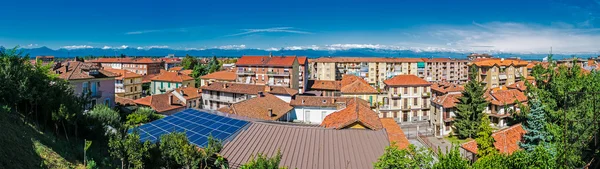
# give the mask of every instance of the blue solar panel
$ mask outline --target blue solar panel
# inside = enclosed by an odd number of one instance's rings
[[[185,110],[167,117],[154,121],[135,128],[138,132],[142,141],[148,140],[154,142],[159,141],[161,135],[173,132],[185,132],[190,142],[204,148],[208,142],[208,137],[211,136],[217,139],[222,140],[229,139],[232,135],[249,123],[246,121],[230,118],[192,109],[187,109]],[[134,130],[129,130],[130,134]]]

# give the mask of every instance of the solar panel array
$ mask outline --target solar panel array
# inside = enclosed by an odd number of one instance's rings
[[[244,127],[249,122],[231,118],[191,109],[188,109],[183,111],[152,122],[148,123],[136,128],[139,132],[142,141],[150,140],[150,141],[155,142],[159,140],[161,135],[173,132],[185,132],[189,141],[198,146],[203,147],[207,145],[209,136],[212,135],[212,137],[223,141],[229,138],[240,129]]]

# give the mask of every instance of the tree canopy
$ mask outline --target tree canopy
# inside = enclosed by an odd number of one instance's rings
[[[465,84],[465,89],[462,93],[463,96],[459,98],[459,102],[456,106],[457,111],[455,112],[454,131],[460,138],[472,138],[476,136],[481,117],[488,104],[483,96],[485,91],[482,83],[478,81],[476,77],[478,73],[477,69],[473,64],[470,71],[471,80]]]

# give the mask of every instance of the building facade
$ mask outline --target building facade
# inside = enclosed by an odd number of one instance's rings
[[[434,128],[434,132],[435,136],[443,136],[447,135],[451,133],[455,115],[456,110],[456,105],[459,101],[459,98],[462,97],[462,93],[464,90],[463,86],[451,83],[440,82],[432,84],[431,89],[432,93],[431,104],[432,110],[430,123]]]
[[[459,84],[466,83],[468,80],[468,60],[463,60],[444,58],[434,58],[430,59],[426,59],[426,66],[425,64],[426,69],[425,80],[432,82],[443,82],[441,81]]]
[[[105,70],[113,73],[118,75],[118,76],[115,80],[115,94],[120,97],[136,100],[135,99],[141,98],[142,90],[142,80],[143,76],[126,70],[112,69],[105,69]]]
[[[87,61],[85,62],[100,63],[102,67],[116,69],[122,69],[130,71],[134,73],[142,75],[153,74],[159,74],[165,63],[159,59],[143,58],[98,58],[98,59]]]
[[[379,108],[381,118],[393,118],[399,122],[407,122],[426,121],[430,119],[430,100],[431,92],[430,83],[414,75],[399,75],[384,81],[386,86],[384,90],[388,93],[382,99],[382,104]]]
[[[89,94],[90,98],[90,103],[86,107],[86,109],[90,109],[99,104],[104,104],[110,107],[114,107],[115,97],[115,79],[118,75],[102,69],[98,64],[92,63],[86,63],[73,61],[69,61],[61,64],[59,68],[54,71],[59,75],[59,77],[70,82],[76,95],[80,95]]]
[[[151,80],[150,90],[152,95],[157,94],[163,94],[176,88],[183,87],[193,87],[195,86],[195,82],[194,78],[191,77],[177,72],[167,72],[165,71],[160,74],[156,76],[154,76]]]
[[[528,74],[527,69],[528,62],[522,60],[514,59],[506,59],[502,58],[500,59],[482,59],[474,61],[470,65],[476,66],[477,70],[476,76],[476,80],[480,81],[485,84],[485,88],[494,88],[513,84],[516,82],[521,81],[521,78],[526,79]]]
[[[242,56],[236,63],[236,72],[237,76],[236,83],[263,85],[285,87],[292,88],[304,92],[300,87],[299,75],[306,76],[306,74],[300,74],[300,65],[296,56],[274,56]],[[306,77],[302,77],[302,79],[306,79]]]
[[[233,104],[257,97],[260,92],[264,94],[268,93],[276,97],[285,102],[289,102],[292,96],[296,95],[298,93],[296,89],[275,86],[261,85],[257,85],[234,83],[213,82],[213,83],[201,87],[202,91],[203,108],[210,110],[217,110],[221,108],[229,106]]]

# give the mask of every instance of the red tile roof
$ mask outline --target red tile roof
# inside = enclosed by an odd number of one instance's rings
[[[299,65],[306,65],[308,61],[307,57],[305,56],[301,56],[297,57],[298,59]]]
[[[517,89],[521,91],[525,91],[527,88],[526,84],[525,86],[525,81],[521,81],[517,82],[507,86],[507,88],[512,89]],[[535,81],[532,82],[535,83]]]
[[[317,90],[340,90],[341,88],[341,83],[340,81],[322,80],[310,80],[309,84],[312,84],[310,88],[310,89]]]
[[[180,83],[185,81],[194,80],[194,78],[190,77],[191,76],[180,74],[182,73],[174,72],[162,72],[162,73],[156,76],[151,79],[153,81],[159,81],[176,82],[180,82]]]
[[[235,81],[237,77],[237,76],[236,72],[229,70],[222,70],[224,71],[220,71],[205,75],[200,78],[203,79],[213,79],[227,81]]]
[[[378,93],[377,89],[368,84],[369,83],[360,77],[353,75],[346,74],[345,76],[344,74],[340,83],[341,85],[340,91],[345,94],[373,94]]]
[[[514,89],[501,89],[495,88],[493,89],[488,89],[484,95],[485,98],[492,104],[501,106],[506,105],[514,104],[515,100],[522,103],[527,101],[527,97],[524,93],[524,92]]]
[[[183,94],[182,96],[186,99],[193,99],[200,98],[202,95],[202,90],[197,88],[191,87],[180,87],[175,89],[178,93],[182,93],[183,90]]]
[[[344,129],[354,124],[359,124],[364,126],[369,129],[374,130],[379,130],[383,128],[382,124],[377,114],[367,105],[361,104],[356,101],[350,101],[344,109],[340,110],[326,116],[321,124],[324,128]]]
[[[459,98],[463,96],[462,95],[461,93],[458,93],[454,94],[447,94],[433,98],[432,97],[432,102],[438,105],[440,105],[444,108],[454,108],[459,101]]]
[[[143,75],[142,83],[150,83],[153,78],[158,75],[160,74],[146,74],[148,75]]]
[[[468,65],[474,64],[481,67],[481,66],[488,67],[496,65],[499,66],[512,66],[510,65],[517,66],[527,66],[529,63],[527,61],[516,59],[483,59],[485,60],[480,60],[473,62],[470,64]]]
[[[88,63],[73,61],[67,61],[69,62],[62,63],[60,68],[58,68],[56,73],[59,74],[59,78],[61,78],[67,80],[80,80],[84,79],[105,78],[113,78],[118,76],[118,75],[111,72],[105,70],[97,64],[95,63]],[[94,71],[97,70],[97,74],[90,74],[90,71]],[[67,64],[68,66],[68,71],[67,68]]]
[[[137,74],[127,70],[121,69],[104,69],[104,70],[115,74],[119,76],[115,79],[117,79],[121,80],[131,78],[138,78],[143,76],[138,74]]]
[[[297,57],[295,56],[242,56],[241,58],[237,60],[236,65],[237,66],[270,66],[287,67],[291,67],[297,59]]]
[[[183,67],[179,66],[180,67],[175,67],[169,68],[169,71],[179,71],[183,70]]]
[[[182,104],[175,101],[170,102],[169,104],[169,98],[171,94],[172,93],[163,93],[165,94],[160,94],[144,97],[133,101],[137,103],[135,104],[148,106],[155,110],[158,113],[162,113],[180,108],[186,107]],[[172,99],[177,100],[177,98],[173,96],[174,98]]]
[[[464,91],[464,87],[461,85],[456,84],[452,83],[443,82],[439,82],[437,83],[433,83],[431,86],[431,90],[433,90],[441,93],[456,92],[460,92]]]
[[[191,76],[191,75],[193,72],[193,70],[182,70],[178,72],[181,73],[181,74]]]
[[[391,145],[394,141],[395,142],[398,149],[403,149],[407,148],[410,143],[409,142],[406,136],[403,131],[394,119],[390,118],[381,118],[380,120],[387,133],[390,143]]]
[[[265,86],[265,90],[269,91],[267,92],[269,93],[279,95],[283,95],[294,96],[298,94],[299,92],[298,90],[290,88],[283,87],[277,86]],[[271,89],[266,89],[269,88]]]
[[[390,79],[385,80],[384,83],[389,86],[429,86],[432,84],[414,75],[398,75]]]
[[[277,120],[294,109],[286,102],[280,99],[273,95],[269,94],[265,94],[261,97],[256,97],[251,99],[236,103],[226,107],[220,108],[218,111],[226,113],[234,114],[252,118],[264,120]],[[269,115],[269,110],[271,110],[271,115]]]
[[[295,99],[291,100],[290,105],[295,106],[300,106],[321,107],[335,107],[339,106],[344,105],[352,101],[356,101],[351,97],[341,97],[319,96],[296,96]],[[369,106],[368,102],[362,99],[355,99],[361,104],[363,104]]]
[[[512,126],[509,128],[493,133],[492,136],[495,140],[494,147],[499,150],[500,153],[511,154],[516,151],[520,149],[519,144],[522,140],[523,136],[527,131],[523,129],[521,124],[517,124]],[[477,141],[473,140],[463,144],[462,147],[466,150],[477,154]]]
[[[118,104],[126,106],[134,106],[137,104],[134,101],[134,100],[127,98],[116,96],[115,97],[115,102]]]

